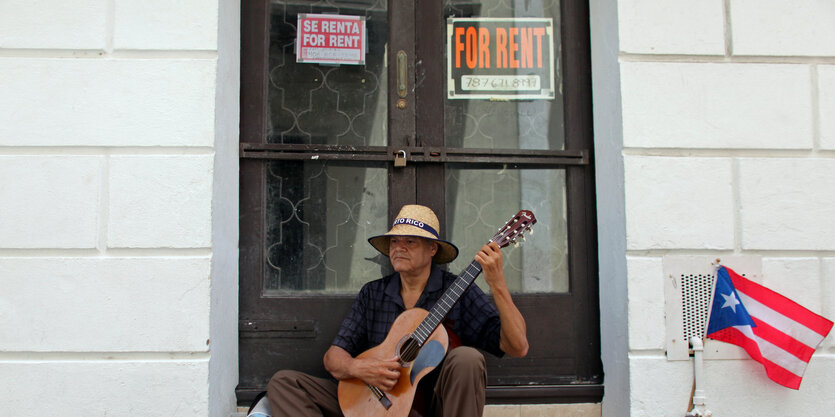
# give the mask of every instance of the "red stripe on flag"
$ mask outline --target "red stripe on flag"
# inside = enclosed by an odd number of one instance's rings
[[[762,357],[760,361],[763,365],[769,378],[775,382],[792,389],[798,390],[802,380],[802,376],[798,376],[771,362]]]
[[[813,331],[823,336],[827,335],[833,326],[833,322],[809,310],[786,297],[750,280],[739,275],[730,269],[726,267],[733,284],[736,289],[754,299],[785,316],[803,325]]]
[[[800,342],[785,333],[754,317],[752,317],[756,325],[752,330],[758,336],[781,348],[791,354],[808,363],[815,350]]]
[[[764,358],[761,353],[758,344],[734,327],[729,327],[708,335],[712,339],[730,343],[742,347],[749,355],[753,359],[762,364],[769,378],[777,383],[792,389],[798,389],[802,380],[802,376],[798,376],[788,371],[776,364]]]
[[[728,327],[707,335],[709,338],[720,341],[733,344],[743,348],[745,348],[748,343],[753,343],[759,356],[759,348],[753,341],[733,327]]]

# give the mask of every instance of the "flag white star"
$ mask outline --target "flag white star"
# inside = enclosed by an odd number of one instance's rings
[[[725,300],[725,302],[722,307],[722,308],[731,307],[734,313],[736,312],[735,307],[736,305],[740,304],[740,301],[736,298],[735,293],[731,293],[726,295],[727,294],[720,294]]]

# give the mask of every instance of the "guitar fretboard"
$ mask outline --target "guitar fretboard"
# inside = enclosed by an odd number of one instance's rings
[[[464,293],[475,280],[478,275],[483,271],[477,261],[473,260],[469,266],[457,277],[431,309],[428,315],[415,330],[412,334],[413,338],[418,342],[419,346],[423,345],[432,333],[443,320]]]

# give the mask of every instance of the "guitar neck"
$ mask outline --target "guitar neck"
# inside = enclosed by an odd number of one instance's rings
[[[432,308],[427,316],[417,327],[410,338],[418,343],[418,346],[422,346],[451,310],[463,294],[475,280],[482,271],[481,265],[474,259],[469,266],[459,275]],[[524,238],[523,232],[530,231],[531,226],[536,223],[536,219],[530,210],[521,210],[510,219],[489,241],[496,244],[502,249],[510,243],[518,243],[517,238]]]
[[[478,275],[483,271],[477,261],[473,260],[469,266],[459,275],[432,308],[427,316],[415,330],[412,334],[413,338],[422,346],[432,333],[444,319],[463,294],[475,280]]]

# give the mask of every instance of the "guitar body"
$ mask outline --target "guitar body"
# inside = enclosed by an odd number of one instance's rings
[[[391,404],[387,409],[369,386],[359,379],[341,380],[338,385],[338,397],[340,406],[345,416],[350,417],[405,417],[409,415],[416,390],[419,381],[439,364],[445,355],[449,344],[448,334],[443,326],[438,326],[427,339],[414,361],[407,364],[400,370],[401,375],[393,390],[384,394]],[[429,312],[418,307],[404,311],[397,317],[384,341],[379,345],[360,354],[358,358],[389,359],[395,356],[402,339],[409,337],[427,316]]]

